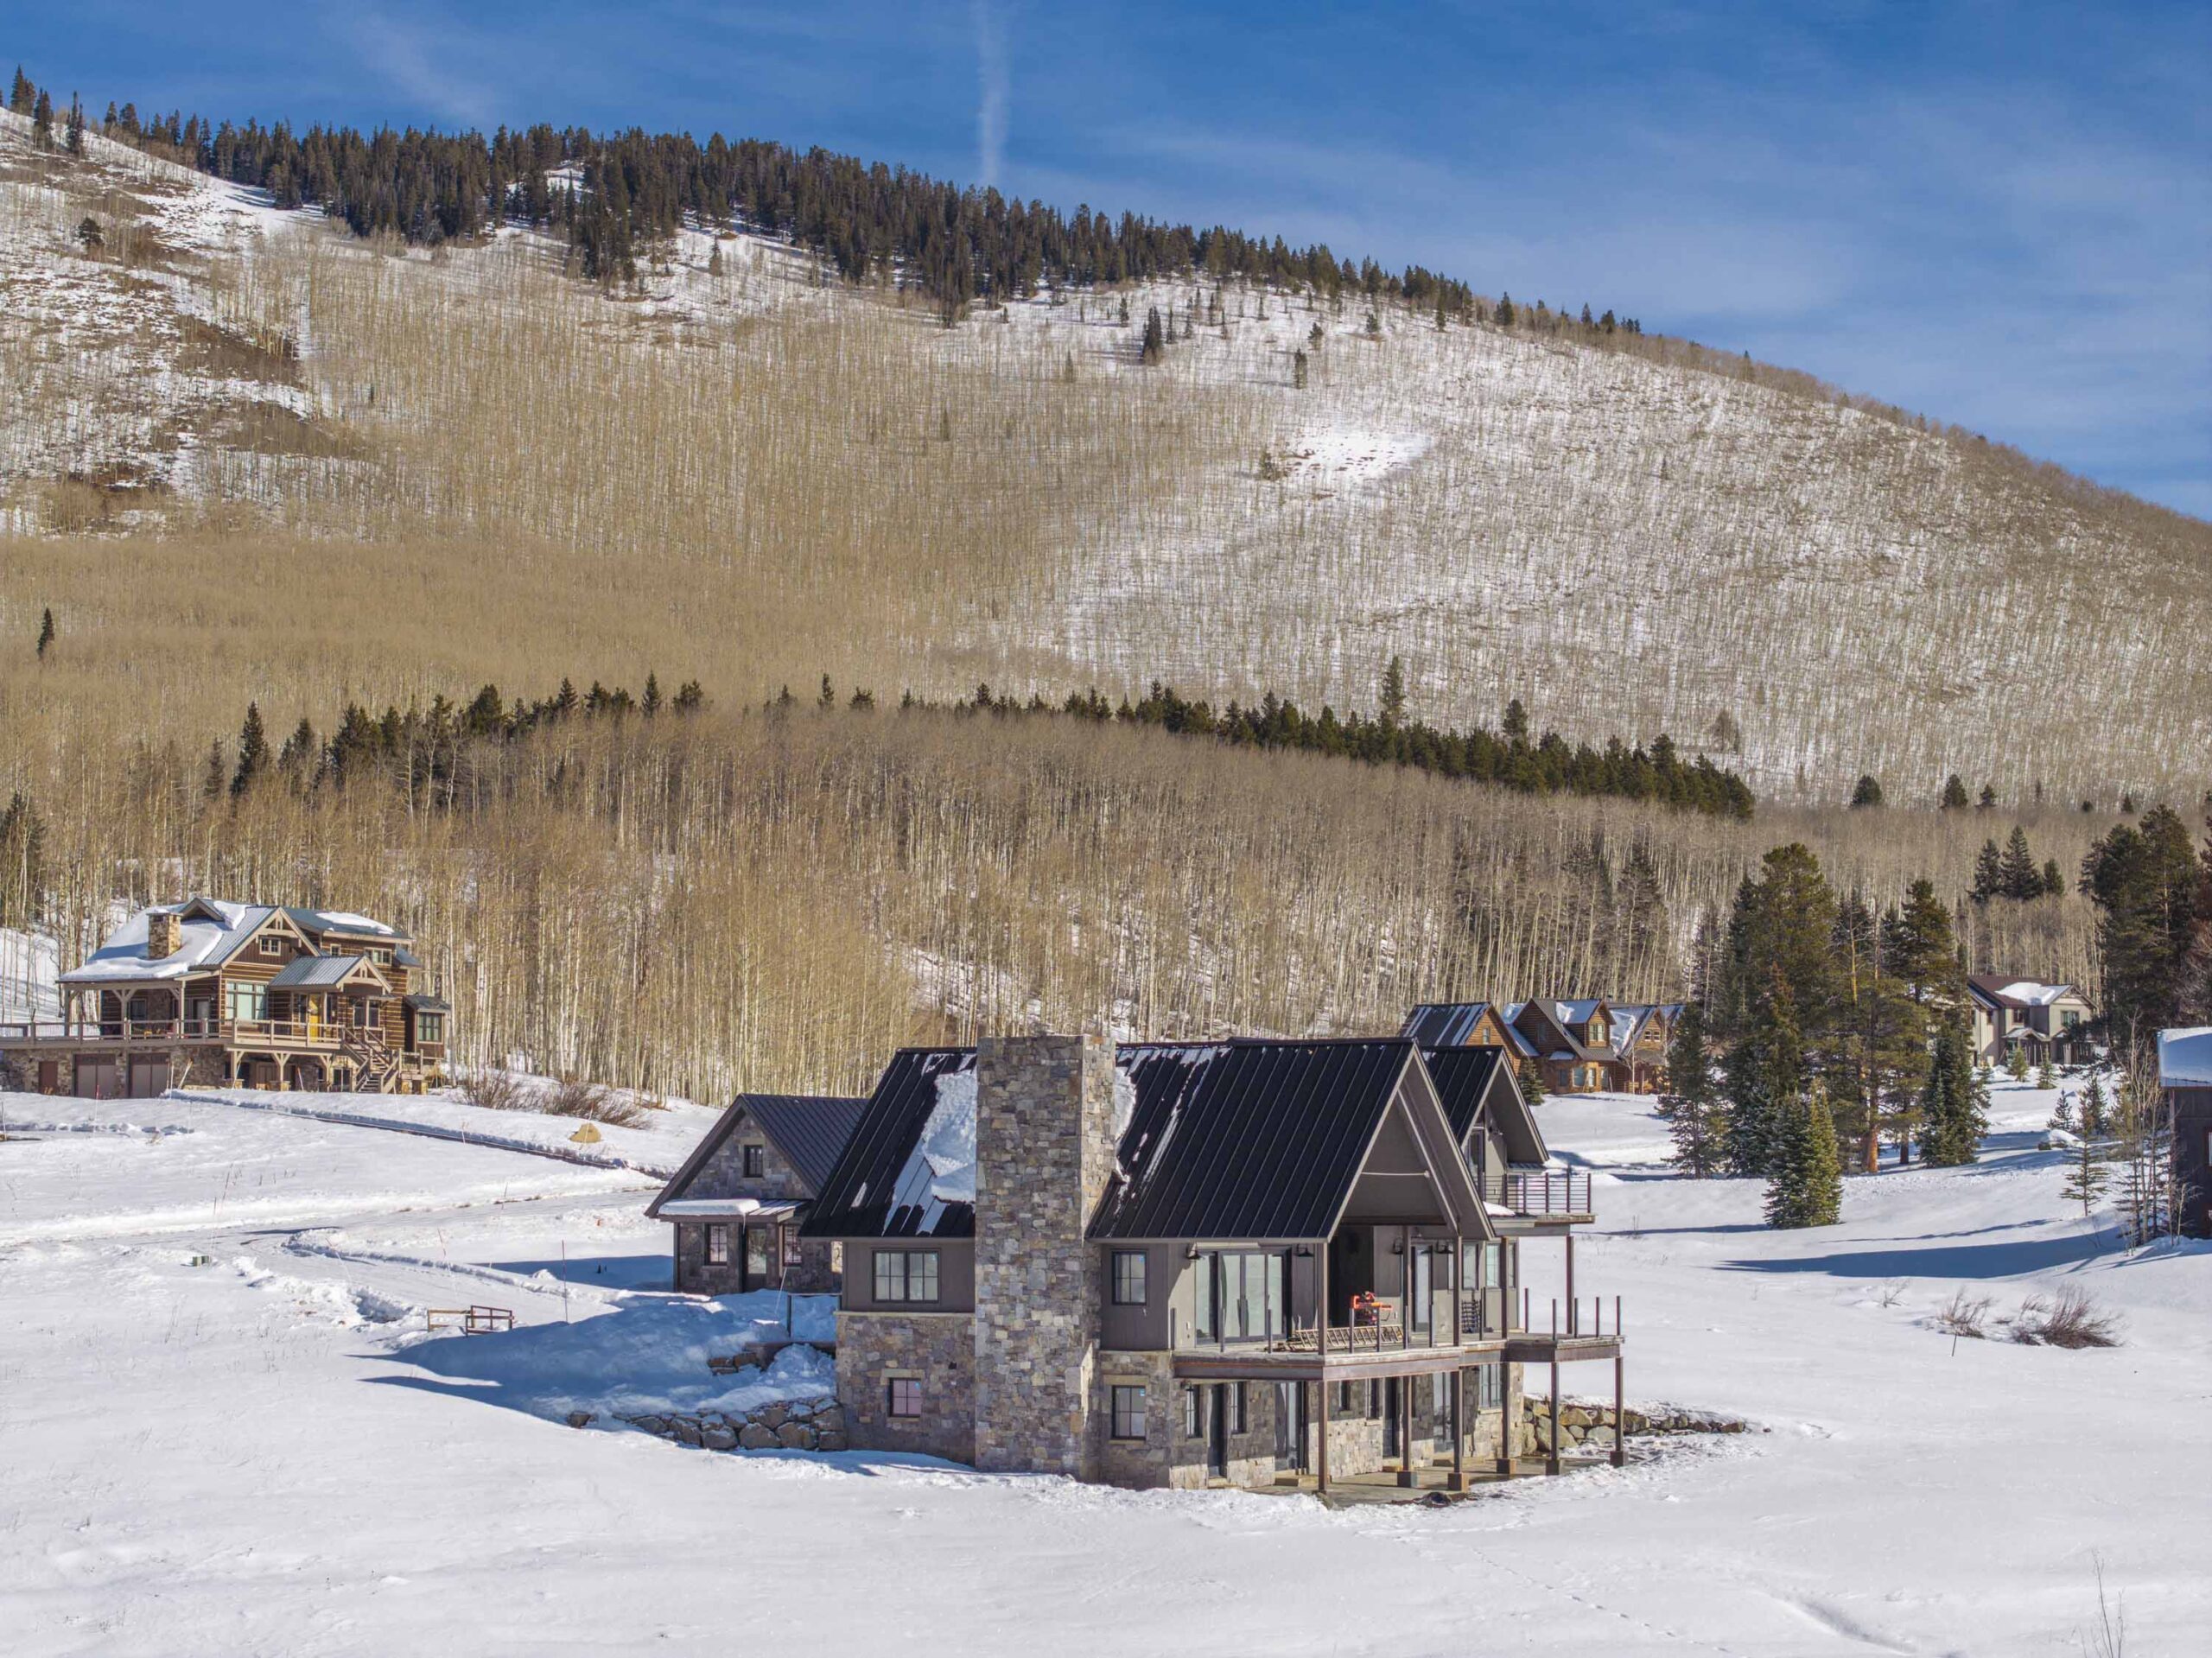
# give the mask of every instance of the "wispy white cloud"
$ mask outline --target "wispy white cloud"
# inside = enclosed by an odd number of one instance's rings
[[[993,187],[1001,182],[1007,126],[1010,81],[1003,16],[993,0],[973,0],[979,92],[976,116],[977,183]]]
[[[487,125],[499,102],[491,79],[455,66],[482,60],[475,42],[462,33],[442,25],[430,28],[372,4],[350,8],[338,29],[369,68],[381,74],[403,98],[454,125]]]

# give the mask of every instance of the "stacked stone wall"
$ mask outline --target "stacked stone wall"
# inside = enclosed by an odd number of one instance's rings
[[[1113,1050],[1102,1036],[985,1039],[978,1046],[975,1344],[975,1464],[988,1471],[1053,1472],[1085,1479],[1096,1477],[1099,1439],[1092,1419],[1103,1288],[1100,1253],[1085,1240],[1086,1227],[1105,1191],[1113,1152]]]
[[[849,1448],[842,1407],[836,1399],[825,1396],[815,1399],[779,1401],[744,1412],[703,1411],[694,1413],[640,1414],[620,1419],[645,1431],[686,1445],[713,1450],[787,1450],[834,1452]],[[571,1426],[587,1426],[591,1419],[587,1412],[570,1417]]]
[[[976,1460],[973,1318],[967,1313],[841,1312],[838,1316],[837,1391],[849,1440],[854,1448],[910,1452],[969,1464]],[[921,1384],[921,1413],[918,1418],[893,1417],[889,1409],[890,1382],[894,1379],[914,1379]]]

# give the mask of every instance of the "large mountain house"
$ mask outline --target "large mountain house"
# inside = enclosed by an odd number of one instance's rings
[[[1572,1228],[1591,1218],[1587,1178],[1545,1169],[1546,1149],[1500,1048],[1429,1049],[1407,1039],[1113,1045],[1099,1037],[1039,1036],[899,1052],[887,1069],[801,1228],[804,1240],[839,1243],[846,1266],[836,1353],[838,1396],[854,1446],[934,1453],[988,1470],[1048,1471],[1125,1486],[1310,1485],[1354,1477],[1454,1486],[1523,1472],[1531,1439],[1520,1399],[1523,1366],[1565,1362],[1611,1359],[1621,1388],[1619,1324],[1574,1303]],[[1519,1289],[1521,1240],[1562,1239],[1569,1295],[1534,1318]]]
[[[2087,1057],[2085,1027],[2093,1014],[2088,1002],[2074,987],[1998,975],[1971,975],[1967,981],[1974,1018],[1974,1046],[1976,1064],[2000,1067],[2007,1064],[2015,1048],[2024,1050],[2028,1064],[2071,1064]]]
[[[800,1224],[859,1123],[865,1099],[741,1093],[645,1211],[649,1217],[668,1221],[674,1229],[674,1286],[680,1292],[713,1295],[771,1288],[813,1293],[840,1288],[840,1251],[831,1243],[802,1240]]]
[[[1600,998],[1569,1000],[1545,999],[1510,1003],[1462,1002],[1418,1005],[1408,1013],[1400,1033],[1428,1046],[1499,1047],[1513,1054],[1516,1063],[1536,1065],[1548,1092],[1567,1094],[1606,1091],[1655,1092],[1663,1085],[1665,1053],[1681,1005],[1611,1004]]]
[[[141,911],[118,928],[81,966],[59,975],[61,1018],[0,1026],[0,1047],[32,1089],[89,1097],[148,1097],[181,1085],[412,1092],[443,1078],[448,1040],[449,1005],[434,992],[408,936],[373,918],[346,912],[244,904],[200,897]]]
[[[2212,1237],[2212,1026],[2164,1030],[2158,1038],[2159,1083],[2171,1115],[2171,1150],[2176,1229],[2186,1236]]]

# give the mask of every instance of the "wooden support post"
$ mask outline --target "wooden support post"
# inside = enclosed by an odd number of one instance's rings
[[[1329,1446],[1332,1405],[1326,1369],[1329,1291],[1328,1267],[1328,1242],[1324,1239],[1317,1251],[1317,1290],[1316,1318],[1317,1353],[1320,1360],[1317,1391],[1319,1394],[1317,1490],[1325,1494],[1330,1488],[1330,1458]]]
[[[1614,1363],[1615,1402],[1614,1440],[1611,1454],[1611,1464],[1617,1467],[1624,1466],[1625,1459],[1624,1356],[1617,1348]]]
[[[1516,1433],[1523,1409],[1522,1397],[1517,1384],[1515,1367],[1500,1357],[1502,1416],[1497,1471],[1500,1478],[1512,1478],[1516,1471],[1514,1455]]]
[[[1326,1380],[1325,1370],[1323,1378],[1316,1382],[1319,1405],[1318,1416],[1317,1490],[1325,1495],[1330,1489],[1330,1433],[1332,1417],[1331,1383]]]
[[[1456,1491],[1465,1491],[1467,1488],[1465,1461],[1465,1426],[1464,1414],[1465,1369],[1456,1369],[1451,1374],[1450,1419],[1452,1439],[1452,1487]]]
[[[1565,1236],[1565,1291],[1567,1305],[1567,1326],[1569,1333],[1573,1333],[1576,1326],[1576,1297],[1574,1267],[1574,1236],[1570,1230]]]
[[[1546,1470],[1547,1475],[1557,1475],[1561,1472],[1560,1452],[1560,1383],[1558,1344],[1558,1303],[1554,1301],[1553,1310],[1553,1339],[1550,1349],[1548,1415],[1549,1426],[1549,1443],[1547,1449]]]

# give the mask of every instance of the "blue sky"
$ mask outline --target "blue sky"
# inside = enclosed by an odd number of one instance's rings
[[[416,0],[234,0],[218,13],[139,0],[73,0],[0,21],[0,52],[60,91],[219,116],[363,124],[644,125],[819,144],[1056,202],[1224,225],[1462,276],[1481,291],[1621,311],[1661,330],[1802,369],[2205,518],[2212,505],[2212,5],[1865,3],[1339,5],[919,3],[713,4],[702,0],[426,5]]]

